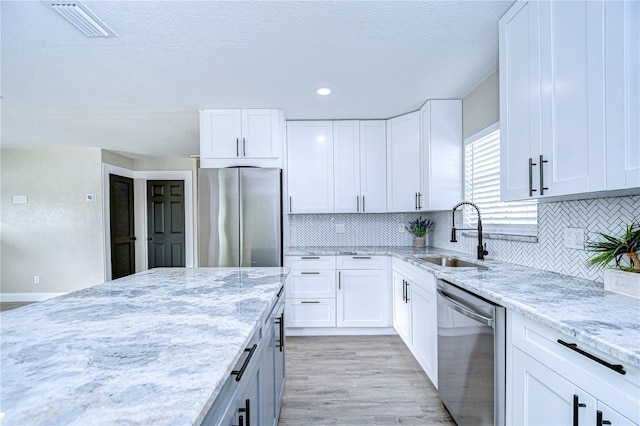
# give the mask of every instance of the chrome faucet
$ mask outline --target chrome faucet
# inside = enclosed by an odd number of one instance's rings
[[[486,249],[486,243],[483,244],[482,235],[482,231],[481,214],[479,208],[473,203],[468,201],[464,201],[454,206],[452,213],[452,225],[451,238],[450,242],[457,242],[456,235],[456,231],[465,230],[476,230],[472,228],[460,228],[456,229],[455,224],[455,213],[458,207],[465,205],[469,205],[475,208],[477,212],[478,217],[477,224],[478,240],[477,251],[477,259],[484,260],[484,256],[488,254],[488,252]]]

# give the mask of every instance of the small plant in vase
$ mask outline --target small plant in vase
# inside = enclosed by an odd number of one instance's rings
[[[588,262],[591,266],[596,266],[605,269],[605,289],[631,295],[636,297],[640,297],[640,260],[637,255],[640,250],[640,224],[634,222],[626,226],[624,231],[620,236],[609,235],[602,233],[598,233],[600,240],[588,243],[587,250],[598,253],[591,258]],[[613,261],[616,266],[612,269],[606,269]],[[627,256],[629,259],[628,267],[623,261]]]
[[[420,217],[410,222],[405,227],[408,231],[414,235],[414,247],[426,247],[426,236],[431,229],[433,222],[427,218],[423,219],[420,215]]]

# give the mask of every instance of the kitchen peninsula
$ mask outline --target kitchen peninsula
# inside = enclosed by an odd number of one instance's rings
[[[168,268],[151,270],[68,294],[57,298],[4,313],[1,318],[1,410],[4,414],[3,425],[37,424],[159,424],[185,425],[200,424],[238,363],[242,364],[246,347],[265,324],[281,297],[287,273],[285,268],[259,268],[251,269],[202,268],[198,269]]]

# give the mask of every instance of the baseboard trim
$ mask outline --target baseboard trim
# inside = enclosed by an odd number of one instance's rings
[[[343,335],[347,336],[360,335],[396,335],[397,333],[393,327],[377,327],[371,328],[367,327],[355,328],[320,327],[320,328],[306,327],[302,328],[286,328],[286,336],[339,336]]]
[[[68,293],[0,293],[0,302],[37,302],[44,301],[49,299],[67,294]]]

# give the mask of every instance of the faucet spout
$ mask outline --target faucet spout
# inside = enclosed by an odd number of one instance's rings
[[[455,224],[455,213],[457,209],[461,206],[466,205],[470,205],[476,209],[478,218],[477,223],[478,240],[477,249],[477,259],[484,260],[484,256],[488,254],[488,252],[486,249],[486,243],[483,244],[482,235],[482,229],[481,214],[479,209],[476,204],[468,201],[463,201],[454,206],[452,212],[452,225],[451,242],[457,242],[456,235],[456,231],[461,230],[472,230],[468,229],[460,228],[456,229]]]

